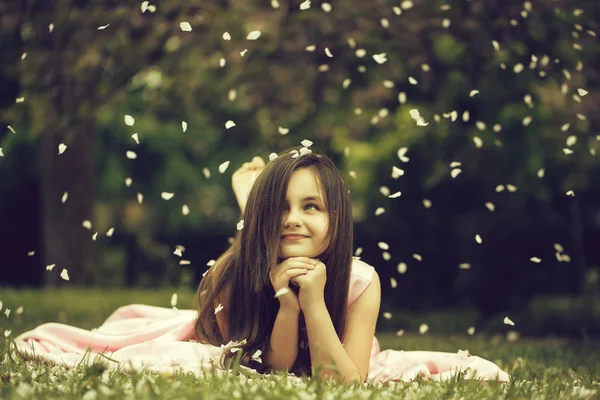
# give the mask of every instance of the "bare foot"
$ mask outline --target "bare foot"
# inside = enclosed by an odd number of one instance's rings
[[[256,155],[250,162],[246,162],[237,170],[232,174],[232,187],[241,210],[243,212],[249,192],[254,182],[266,165],[263,159]]]

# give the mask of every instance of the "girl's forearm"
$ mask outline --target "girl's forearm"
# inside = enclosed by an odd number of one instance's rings
[[[276,370],[283,370],[290,371],[297,358],[298,334],[298,328],[299,310],[293,310],[285,309],[280,307],[276,318],[271,336],[270,343],[271,349],[267,353],[265,357],[266,363]]]

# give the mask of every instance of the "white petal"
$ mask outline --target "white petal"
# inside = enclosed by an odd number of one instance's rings
[[[142,204],[143,200],[143,194],[139,193],[137,193],[137,199],[139,204]]]
[[[249,33],[246,38],[248,40],[257,40],[261,35],[261,31],[256,30]]]
[[[325,51],[326,56],[332,58],[333,56],[331,52],[327,46],[324,51]]]
[[[112,237],[115,228],[113,227],[109,229],[106,234],[107,237]]]
[[[231,40],[231,36],[228,32],[224,32],[222,36],[223,39],[227,41],[230,41]]]
[[[52,271],[52,269],[57,265],[55,264],[49,264],[51,265],[47,265],[46,268],[47,271]]]
[[[87,220],[85,220],[82,222],[82,226],[87,229],[90,230],[92,228],[92,224],[91,221]]]
[[[188,32],[192,31],[192,28],[189,22],[181,22],[180,25],[180,29],[183,31]]]
[[[468,328],[467,332],[469,335],[473,335],[475,332],[475,327],[472,326]]]
[[[399,191],[395,193],[388,196],[388,198],[397,198],[401,196],[401,192]]]
[[[228,120],[225,125],[226,129],[229,129],[235,126],[236,126],[235,122],[231,121],[233,120]]]
[[[223,174],[227,169],[230,163],[230,161],[226,161],[219,165],[218,169],[221,174]]]
[[[401,169],[395,166],[393,166],[392,171],[392,175],[391,175],[393,179],[398,179],[399,177],[404,175],[404,170]]]
[[[378,242],[378,247],[383,250],[387,250],[389,249],[389,245],[385,242]]]
[[[588,94],[588,91],[584,90],[586,89],[578,88],[578,92],[579,96],[583,97],[584,96]]]
[[[189,206],[187,204],[183,204],[185,205],[182,205],[182,215],[187,216],[185,215],[189,215],[190,211]]]
[[[209,179],[211,176],[210,170],[208,168],[204,167],[202,170],[203,173],[206,179]]]
[[[95,232],[92,236],[92,240],[95,241],[96,241],[98,233],[99,232]]]
[[[470,264],[468,263],[461,263],[460,265],[459,263],[459,268],[465,270],[471,269],[470,268]]]
[[[139,137],[137,133],[134,133],[132,136],[133,140],[137,143],[135,144],[139,144]]]
[[[533,257],[529,260],[535,263],[540,263],[542,260],[540,258],[536,257]]]
[[[172,307],[176,307],[178,299],[178,297],[177,293],[173,293],[171,298],[171,302],[170,303]]]
[[[384,312],[383,315],[383,317],[387,319],[391,319],[392,315],[390,312]]]
[[[478,94],[479,92],[479,90],[471,90],[469,96],[472,97]]]
[[[385,208],[382,207],[378,207],[375,212],[375,215],[378,216],[384,213],[385,213]]]
[[[481,244],[482,243],[482,239],[480,235],[478,234],[477,233],[475,239],[478,244]]]
[[[290,291],[288,287],[283,287],[285,288],[282,288],[276,292],[274,298],[277,298],[285,294],[290,292]]]
[[[509,325],[513,326],[516,324],[510,319],[508,319],[510,318],[506,316],[503,321],[503,323]]]
[[[238,231],[241,231],[243,229],[244,225],[244,221],[243,219],[241,220],[237,223],[237,227],[236,225]]]
[[[135,122],[135,119],[130,115],[124,115],[124,121],[127,126],[133,126]]]
[[[132,178],[128,177],[125,179],[125,183],[127,187],[130,187],[132,183]]]
[[[375,61],[379,64],[382,64],[386,62],[387,61],[386,54],[387,53],[378,53],[380,54],[375,54],[372,56]]]
[[[100,26],[96,29],[99,30],[103,30],[107,28],[110,24],[108,24],[106,25]]]
[[[276,153],[271,153],[269,156],[269,160],[271,161],[275,160],[278,156]]]
[[[488,208],[489,211],[494,212],[495,210],[495,206],[494,204],[490,202],[486,202],[485,204],[486,208]]]
[[[64,268],[60,274],[60,276],[63,280],[68,281],[70,280],[68,273],[69,272],[65,269]]]
[[[280,6],[279,2],[277,1],[279,0],[271,0],[271,5],[273,9],[278,9]]]
[[[188,260],[180,260],[179,265],[189,265],[192,263]]]
[[[187,128],[187,123],[186,121],[182,121],[182,131],[185,132],[186,132]]]
[[[364,248],[360,247],[358,248],[357,248],[355,252],[355,256],[360,256],[362,254],[363,250],[363,249]]]
[[[425,334],[429,329],[428,325],[426,324],[421,324],[419,328],[419,333],[421,334]]]
[[[299,9],[302,10],[306,10],[310,8],[311,6],[311,1],[309,0],[307,0],[300,4]]]
[[[169,200],[173,198],[174,197],[174,193],[170,192],[162,192],[161,195],[162,199],[167,200]]]
[[[129,159],[135,159],[137,158],[137,154],[135,152],[131,151],[127,151],[126,153],[126,157]]]
[[[0,157],[4,157],[4,154],[1,147],[0,148]]]
[[[60,143],[58,147],[58,154],[60,155],[64,153],[65,150],[66,152],[67,147],[64,143]]]
[[[397,282],[395,278],[394,280],[393,276],[391,279],[390,277],[390,284],[392,288],[396,288],[397,286]]]
[[[224,308],[220,302],[217,307],[215,309],[214,313],[216,314],[222,310]]]
[[[332,8],[331,4],[325,2],[321,4],[321,8],[326,12],[330,12],[332,9]]]
[[[285,135],[289,132],[289,128],[286,128],[279,126],[278,129],[279,134],[284,135]]]
[[[451,174],[452,178],[456,178],[462,171],[460,168],[456,168],[452,170],[451,169]]]
[[[63,204],[66,203],[66,202],[68,198],[68,192],[64,192],[62,197],[61,200],[61,201]]]
[[[148,8],[149,2],[149,1],[143,1],[141,4],[141,10],[143,14]]]
[[[422,256],[420,254],[416,253],[414,254],[413,255],[413,259],[414,257],[417,261],[421,262],[422,260]]]
[[[4,333],[4,337],[6,338],[10,336],[12,332],[11,330],[5,330]]]

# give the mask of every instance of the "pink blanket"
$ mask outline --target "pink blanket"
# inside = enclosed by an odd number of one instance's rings
[[[217,347],[185,340],[193,334],[195,310],[175,310],[167,308],[133,304],[119,308],[97,329],[90,331],[58,323],[46,323],[15,338],[18,351],[27,356],[36,356],[46,361],[71,368],[82,362],[90,362],[99,352],[109,358],[108,364],[115,367],[120,366],[126,370],[146,368],[159,373],[173,373],[180,370],[198,375],[215,367],[219,368],[218,357],[224,351],[228,351],[233,345]],[[374,337],[368,377],[369,382],[410,381],[419,376],[440,380],[451,378],[458,370],[467,371],[466,378],[509,380],[509,376],[494,363],[476,356],[471,356],[466,352],[452,353],[417,351],[380,350],[378,341]]]
[[[27,356],[35,355],[46,361],[71,368],[81,362],[91,361],[100,354],[110,358],[109,365],[122,366],[125,370],[146,368],[161,373],[172,373],[179,369],[199,375],[204,371],[222,370],[219,359],[223,351],[229,351],[236,343],[217,347],[186,340],[193,335],[195,310],[178,310],[152,306],[134,304],[118,308],[98,329],[90,331],[58,323],[46,323],[15,338],[18,351]],[[465,378],[489,380],[509,381],[509,375],[492,362],[469,354],[465,351],[453,353],[422,351],[381,350],[378,341],[374,336],[372,345],[368,382],[410,381],[419,376],[441,381],[450,378],[460,371],[465,372]],[[374,268],[359,259],[353,260],[348,299],[348,308],[369,285],[374,274]]]

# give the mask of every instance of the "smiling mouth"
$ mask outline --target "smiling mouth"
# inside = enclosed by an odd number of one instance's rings
[[[307,238],[307,237],[300,235],[287,235],[282,237],[283,240],[290,240],[292,241],[299,240]]]

